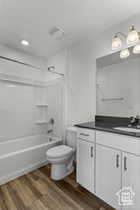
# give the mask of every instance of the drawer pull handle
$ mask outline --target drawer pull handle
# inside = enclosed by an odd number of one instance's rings
[[[119,168],[119,155],[117,153],[116,158],[116,168]]]
[[[124,157],[124,170],[127,171],[127,157]]]
[[[89,134],[81,133],[80,134],[80,135],[85,136],[89,136]]]
[[[93,149],[94,149],[92,145],[91,150],[91,157],[93,157]]]

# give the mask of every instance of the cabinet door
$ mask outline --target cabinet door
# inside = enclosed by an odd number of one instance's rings
[[[118,202],[118,200],[116,194],[120,189],[121,187],[121,152],[117,151],[110,148],[98,145],[96,147],[96,195],[103,200],[116,209],[120,209]]]
[[[133,201],[133,205],[128,206],[124,206],[123,209],[124,210],[140,210],[140,157],[127,153],[123,153],[122,170],[122,185],[124,188],[124,189],[128,187],[127,195],[128,201],[128,202],[132,200]],[[135,193],[134,197],[133,198],[133,193]],[[132,193],[131,191],[132,188]]]
[[[81,185],[87,189],[92,192],[93,190],[94,172],[94,144],[84,140],[78,139],[77,144],[77,182]]]

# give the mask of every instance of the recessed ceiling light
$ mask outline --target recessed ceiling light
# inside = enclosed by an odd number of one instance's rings
[[[29,45],[29,42],[26,40],[22,40],[21,43],[22,45],[27,46]]]

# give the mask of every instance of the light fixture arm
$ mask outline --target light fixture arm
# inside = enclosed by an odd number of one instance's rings
[[[116,36],[120,35],[121,36],[125,39],[126,39],[127,35],[122,32],[119,32],[115,33],[115,35]]]

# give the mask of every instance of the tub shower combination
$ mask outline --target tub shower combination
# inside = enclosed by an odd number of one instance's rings
[[[0,144],[0,185],[5,183],[33,170],[47,163],[46,151],[50,148],[57,145],[62,144],[62,139],[54,136],[62,136],[63,122],[62,123],[63,115],[62,109],[63,103],[63,92],[64,83],[63,79],[57,79],[51,83],[51,82],[44,81],[44,72],[42,76],[42,70],[32,65],[15,60],[4,57],[0,57],[1,64],[4,70],[8,71],[7,75],[6,72],[0,73]],[[41,71],[36,72],[37,76],[37,80],[33,78],[24,77],[19,70],[25,72],[37,69]],[[10,70],[13,69],[19,73],[15,73]],[[54,120],[55,118],[55,128],[53,129]]]
[[[13,140],[2,142],[0,144],[0,184],[3,184],[35,169],[46,164],[47,164],[46,153],[47,150],[52,147],[58,145],[62,143],[61,139],[57,137],[52,138],[46,135],[36,135],[34,136],[30,136]]]

